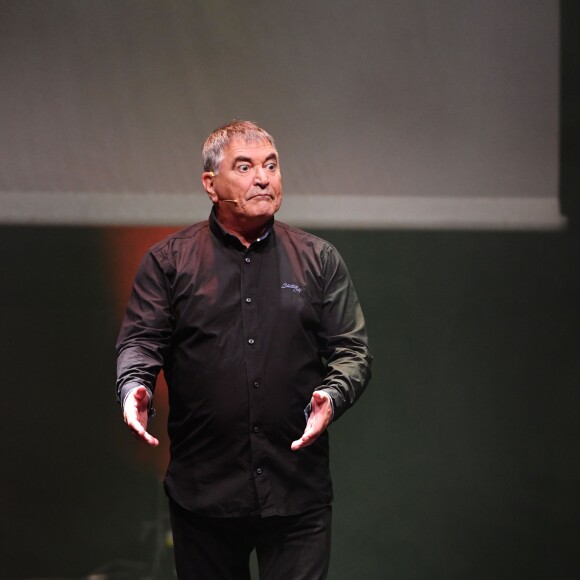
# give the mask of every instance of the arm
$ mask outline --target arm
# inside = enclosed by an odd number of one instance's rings
[[[323,255],[324,295],[319,336],[322,347],[323,354],[327,361],[327,374],[322,384],[315,389],[310,404],[310,412],[303,436],[291,445],[294,450],[312,444],[333,420],[341,416],[360,396],[370,380],[372,357],[369,349],[364,317],[355,290],[343,260],[335,249],[329,245],[328,252]]]
[[[143,259],[136,275],[132,291],[120,332],[117,344],[117,400],[122,405],[124,419],[129,428],[140,438],[151,445],[156,445],[158,441],[146,432],[148,417],[153,415],[153,394],[158,373],[163,365],[165,351],[171,338],[172,320],[170,312],[166,278],[157,257],[149,252]]]
[[[328,393],[332,400],[334,413],[333,421],[337,419],[360,397],[370,380],[372,357],[369,349],[364,317],[353,285],[344,262],[336,250],[330,245],[326,258],[324,270],[324,295],[320,334],[323,353],[327,361],[327,373],[322,385],[316,389]]]

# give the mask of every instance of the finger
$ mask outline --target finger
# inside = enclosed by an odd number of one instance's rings
[[[310,417],[304,432],[300,439],[299,439],[291,443],[291,449],[295,451],[313,444],[324,430],[324,422],[317,418],[313,412]]]
[[[154,446],[159,445],[159,441],[154,437],[148,433],[138,420],[131,420],[127,422],[127,425],[132,432],[136,438],[143,441],[149,445]]]
[[[141,427],[140,429],[131,428],[132,433],[138,440],[143,442],[151,446],[158,446],[159,442],[157,438],[154,437]]]
[[[143,440],[149,445],[155,447],[159,445],[159,440],[151,435],[147,432],[145,431],[143,435]]]
[[[291,444],[291,449],[295,451],[304,447],[308,446],[314,442],[317,437],[316,436],[313,431],[312,424],[310,420],[302,436]]]
[[[137,420],[133,419],[129,419],[127,422],[127,426],[134,435],[139,438],[142,438],[144,434],[146,431],[145,429]]]
[[[304,434],[301,438],[291,443],[291,450],[295,451],[305,447],[309,446],[315,442],[318,437],[318,434]]]

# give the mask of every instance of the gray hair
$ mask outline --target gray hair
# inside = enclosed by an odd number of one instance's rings
[[[275,144],[272,136],[252,121],[234,120],[214,130],[205,141],[202,154],[203,168],[204,171],[212,171],[216,174],[224,156],[224,151],[233,138],[239,138],[246,142],[251,142],[268,141],[275,149]]]

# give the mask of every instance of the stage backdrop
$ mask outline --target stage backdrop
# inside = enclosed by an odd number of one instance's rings
[[[287,192],[292,194],[284,209],[287,219],[311,226],[552,227],[560,223],[558,208],[558,2],[542,0],[403,0],[271,1],[201,0],[194,2],[171,0],[0,0],[0,153],[0,220],[54,223],[182,223],[185,215],[206,216],[198,173],[200,145],[209,131],[233,117],[257,120],[278,138]]]

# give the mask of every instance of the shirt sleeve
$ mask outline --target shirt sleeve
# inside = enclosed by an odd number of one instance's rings
[[[333,406],[333,420],[338,419],[360,396],[369,382],[371,375],[372,356],[370,352],[363,313],[354,287],[345,264],[335,247],[329,246],[323,257],[323,276],[324,282],[320,336],[320,341],[323,346],[323,354],[327,363],[327,372],[324,382],[316,389],[325,391],[331,398]]]
[[[117,400],[122,405],[130,391],[139,386],[144,386],[150,394],[150,402],[149,413],[153,413],[153,395],[158,374],[163,365],[165,352],[171,340],[173,321],[170,304],[168,282],[158,255],[148,252],[143,259],[137,272],[129,301],[121,327],[117,343]]]

